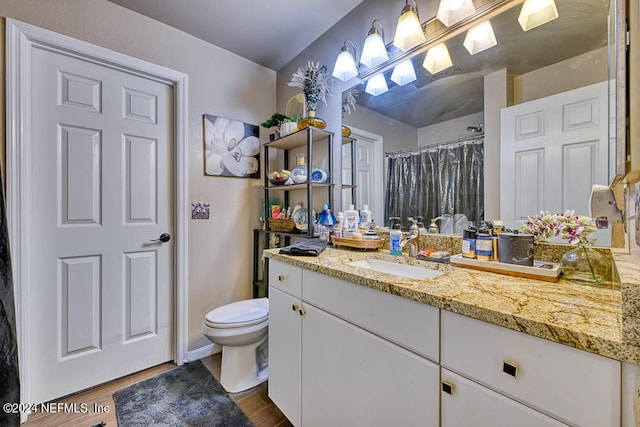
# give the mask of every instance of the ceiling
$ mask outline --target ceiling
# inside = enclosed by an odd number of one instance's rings
[[[320,2],[316,0],[248,0],[240,1],[204,0],[109,0],[114,3],[171,26],[273,70],[277,71],[290,61],[355,7],[364,0],[324,0]]]
[[[412,58],[418,81],[402,86],[397,86],[390,79],[392,69],[384,73],[390,90],[378,96],[372,96],[364,92],[365,83],[356,86],[359,91],[357,104],[417,128],[484,111],[484,75],[505,68],[513,75],[520,75],[571,58],[593,51],[607,45],[607,18],[610,0],[564,0],[556,2],[560,18],[524,33],[517,22],[521,7],[514,7],[491,20],[499,45],[472,56],[462,45],[466,32],[446,41],[454,65],[448,69],[433,75],[423,68],[424,53]],[[592,66],[606,70],[607,63],[597,63],[598,58],[587,55],[584,61],[592,61]]]

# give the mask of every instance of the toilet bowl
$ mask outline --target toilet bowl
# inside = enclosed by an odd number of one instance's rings
[[[215,309],[207,313],[202,328],[202,332],[211,342],[223,346],[220,383],[226,391],[235,393],[249,389],[267,380],[268,376],[268,315],[269,303],[267,298],[258,298],[231,303]]]

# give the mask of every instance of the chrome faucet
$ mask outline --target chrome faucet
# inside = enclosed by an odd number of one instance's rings
[[[419,239],[420,233],[419,228],[417,225],[417,220],[412,217],[408,217],[408,220],[412,222],[412,224],[409,229],[409,233],[407,237],[401,240],[400,247],[403,248],[409,243],[409,257],[416,258],[419,251]]]

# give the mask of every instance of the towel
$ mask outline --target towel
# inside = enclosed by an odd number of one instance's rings
[[[328,246],[328,242],[323,240],[311,238],[301,241],[296,242],[288,246],[281,248],[279,252],[281,254],[293,255],[302,256],[317,256]]]

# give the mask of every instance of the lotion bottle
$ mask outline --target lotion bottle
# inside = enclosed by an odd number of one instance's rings
[[[352,238],[354,233],[358,230],[358,223],[359,225],[358,216],[358,212],[354,209],[354,205],[350,204],[347,210],[344,211],[343,216],[344,214],[343,225],[343,237],[348,238]]]
[[[390,255],[401,256],[402,254],[402,248],[400,247],[400,243],[402,238],[402,234],[401,230],[400,219],[399,217],[391,217],[390,220],[394,222],[389,232],[390,234]]]

